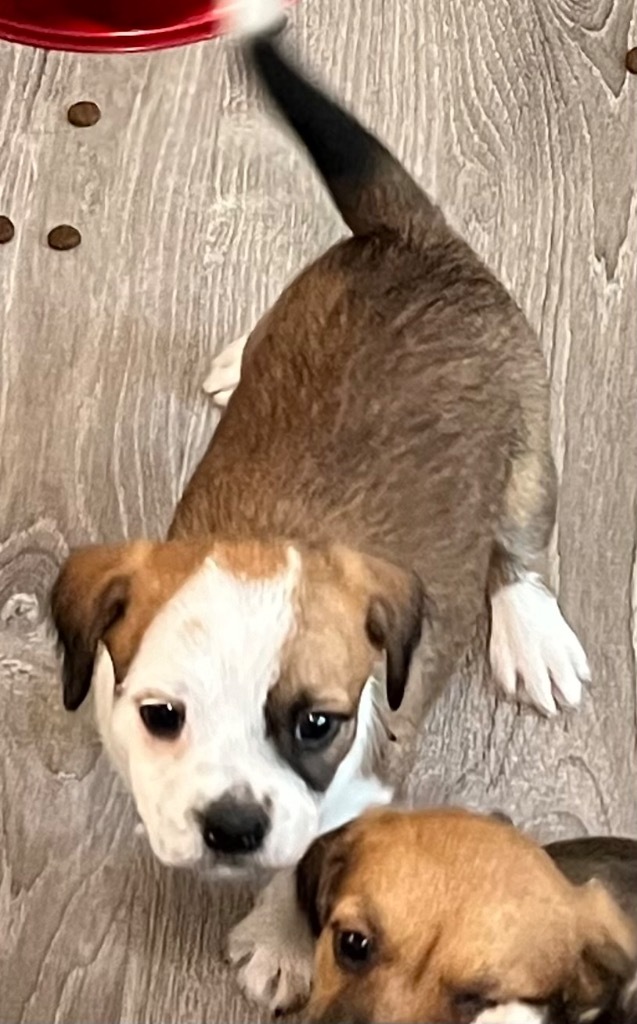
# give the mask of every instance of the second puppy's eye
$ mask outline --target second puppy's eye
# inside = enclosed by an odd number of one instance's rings
[[[304,749],[311,750],[322,749],[330,744],[340,729],[344,719],[344,717],[320,711],[305,710],[300,712],[296,720],[294,734],[297,741]]]
[[[148,732],[156,738],[168,740],[176,739],[181,732],[185,721],[185,708],[181,704],[174,702],[159,703],[150,702],[141,705],[139,709],[140,716]]]
[[[343,930],[335,932],[334,941],[334,949],[335,957],[340,966],[349,971],[359,971],[369,966],[374,952],[373,939],[361,932],[350,930]]]

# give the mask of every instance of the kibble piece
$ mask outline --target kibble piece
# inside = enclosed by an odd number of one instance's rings
[[[73,249],[81,243],[81,235],[78,229],[72,226],[63,224],[57,226],[50,231],[47,237],[48,244],[52,249],[64,251]]]
[[[15,229],[13,224],[9,217],[0,214],[0,244],[5,244],[9,242],[13,239],[15,233]]]
[[[634,74],[637,74],[637,46],[629,50],[626,56],[626,67],[628,71]]]
[[[101,119],[101,111],[98,105],[91,101],[80,101],[75,103],[68,109],[67,116],[68,120],[73,126],[82,128],[94,126]]]

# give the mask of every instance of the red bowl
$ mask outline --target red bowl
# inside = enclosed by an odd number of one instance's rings
[[[54,3],[49,0],[0,0],[0,38],[22,44],[52,49],[86,52],[128,52],[182,45],[214,37],[224,31],[226,16],[233,0],[135,0],[98,0],[92,4],[73,0]]]

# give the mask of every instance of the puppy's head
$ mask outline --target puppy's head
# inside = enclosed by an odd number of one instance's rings
[[[310,1019],[319,1021],[469,1024],[473,1021],[525,1024],[547,1020],[557,1007],[564,1020],[593,1020],[634,971],[637,948],[631,926],[605,890],[595,882],[574,888],[542,850],[509,825],[465,812],[442,810],[408,813],[390,811],[374,812],[314,842],[299,865],[297,877],[299,899],[318,938]]]
[[[391,566],[344,549],[303,551],[284,545],[171,541],[83,549],[72,554],[62,569],[52,596],[52,613],[63,654],[64,703],[75,710],[88,694],[94,670],[97,722],[107,750],[129,784],[155,853],[165,862],[178,865],[201,860],[227,872],[256,866],[275,867],[295,862],[317,833],[322,796],[334,778],[359,768],[371,725],[372,699],[369,681],[376,662],[386,653],[388,698],[393,707],[399,705],[422,624],[423,596],[417,579]]]

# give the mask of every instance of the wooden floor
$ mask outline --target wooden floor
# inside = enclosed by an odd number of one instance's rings
[[[17,235],[0,252],[0,1018],[1,1022],[192,1024],[256,1020],[222,963],[222,935],[246,905],[246,893],[207,888],[195,878],[157,867],[134,830],[132,808],[99,752],[89,713],[63,713],[46,616],[47,593],[68,544],[160,533],[216,419],[199,388],[215,351],[249,327],[289,277],[342,231],[310,168],[263,115],[242,80],[238,59],[222,42],[148,56],[77,57],[0,45],[0,213],[12,217]],[[552,376],[555,447],[563,481],[553,572],[566,612],[588,646],[595,682],[579,716],[550,723],[493,702],[481,689],[482,659],[470,658],[427,726],[413,788],[422,797],[502,807],[541,835],[571,835],[599,829],[637,835],[636,559],[637,455],[637,80],[623,70],[626,48],[637,43],[633,0],[395,0],[305,0],[295,14],[292,36],[301,54],[391,144],[510,287],[541,333]],[[65,120],[68,104],[85,98],[98,102],[104,115],[95,128],[75,129]],[[78,226],[84,241],[71,253],[47,248],[47,231],[60,222]]]

